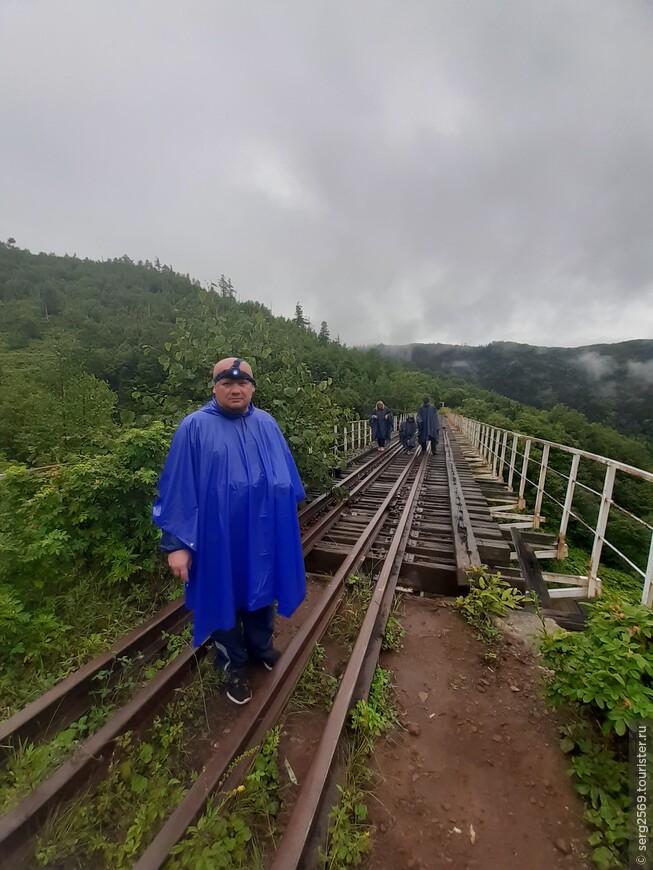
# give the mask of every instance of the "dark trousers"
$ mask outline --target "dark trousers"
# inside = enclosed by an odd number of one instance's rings
[[[378,438],[377,440],[379,448],[380,447],[384,447],[386,439],[384,438]]]
[[[427,448],[427,444],[430,440],[431,446],[431,450],[432,454],[436,454],[436,448],[438,440],[437,435],[436,437],[432,437],[426,440],[427,441],[420,442],[421,446],[421,451],[422,453],[426,452]]]
[[[217,668],[227,670],[237,670],[243,668],[250,659],[259,659],[271,648],[275,613],[274,604],[252,611],[240,610],[236,612],[236,624],[229,630],[217,630],[212,633],[211,638],[215,651],[215,663]]]

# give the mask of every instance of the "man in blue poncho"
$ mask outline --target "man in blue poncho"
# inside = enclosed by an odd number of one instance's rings
[[[431,451],[435,456],[439,432],[440,424],[439,415],[435,407],[430,404],[430,399],[427,395],[423,400],[423,403],[418,410],[416,417],[418,432],[418,439],[421,446],[421,451],[426,453],[427,443],[431,443]]]
[[[306,584],[297,506],[305,496],[295,463],[276,421],[269,414],[251,405],[256,383],[249,363],[231,356],[214,365],[212,400],[182,421],[173,438],[159,486],[159,496],[153,508],[153,519],[163,532],[161,544],[173,574],[186,582],[186,606],[194,612],[194,641],[197,646],[210,637],[216,652],[216,666],[223,671],[228,698],[238,704],[248,703],[252,696],[243,671],[248,661],[255,660],[271,670],[280,655],[272,646],[275,600],[280,614],[290,616],[305,598]]]

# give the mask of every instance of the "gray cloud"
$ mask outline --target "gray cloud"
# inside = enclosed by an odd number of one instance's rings
[[[646,362],[641,362],[633,360],[629,360],[627,364],[627,371],[629,376],[642,380],[645,384],[653,385],[653,359]]]
[[[592,377],[597,380],[603,380],[611,376],[615,369],[615,363],[614,359],[593,351],[586,351],[575,358],[576,365],[583,369]]]
[[[5,170],[0,205],[0,235],[15,236],[20,246],[101,258],[120,255],[161,260],[206,282],[229,274],[241,297],[257,299],[288,316],[298,299],[316,324],[323,320],[348,343],[431,341],[481,343],[496,340],[573,345],[653,336],[653,86],[651,5],[644,0],[506,1],[499,6],[483,0],[419,0],[404,6],[384,0],[226,4],[217,0],[116,2],[5,0],[0,9],[0,152]]]

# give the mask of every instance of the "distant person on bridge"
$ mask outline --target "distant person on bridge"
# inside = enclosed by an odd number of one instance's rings
[[[271,670],[280,656],[272,644],[276,600],[279,613],[289,617],[305,598],[306,584],[297,506],[306,496],[293,458],[274,417],[252,405],[255,383],[251,366],[241,358],[227,357],[214,365],[212,399],[182,421],[172,441],[159,486],[159,496],[153,508],[153,520],[163,531],[160,548],[166,552],[170,570],[186,584],[186,606],[194,612],[194,643],[198,646],[209,637],[215,649],[217,669],[222,670],[228,698],[238,704],[247,704],[252,695],[243,671],[248,661],[255,660]]]
[[[372,432],[372,439],[377,441],[379,451],[385,451],[385,442],[391,439],[394,426],[394,419],[391,411],[387,409],[382,401],[377,401],[376,406],[371,415],[370,420],[370,424]]]
[[[418,439],[420,443],[422,452],[426,452],[429,441],[431,445],[431,451],[435,456],[438,439],[440,426],[439,415],[435,407],[430,404],[430,398],[425,396],[416,416],[418,432]]]
[[[413,452],[416,446],[416,425],[414,415],[409,414],[401,424],[399,434],[400,442],[403,446],[405,451],[409,453]]]

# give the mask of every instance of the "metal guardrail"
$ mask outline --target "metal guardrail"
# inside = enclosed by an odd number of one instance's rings
[[[348,454],[372,445],[371,427],[368,419],[358,419],[333,428],[333,451],[335,455]],[[30,468],[26,470],[30,473],[39,473],[62,467],[61,464]],[[398,433],[400,424],[406,415],[402,414],[394,417],[394,434]],[[0,473],[0,481],[6,478],[6,473]]]
[[[448,419],[453,427],[464,435],[487,466],[492,478],[506,483],[512,493],[518,482],[517,510],[524,510],[527,483],[535,490],[533,514],[528,517],[516,514],[512,516],[516,521],[523,520],[522,525],[538,529],[543,521],[542,512],[543,498],[547,497],[562,509],[559,527],[556,557],[560,559],[565,558],[567,529],[571,517],[593,533],[593,541],[587,577],[576,578],[583,581],[583,586],[588,597],[594,597],[600,590],[599,568],[603,546],[607,547],[625,562],[643,580],[642,603],[649,607],[653,607],[653,525],[613,500],[613,493],[617,472],[653,485],[653,473],[591,452],[494,426],[449,412]],[[612,542],[606,536],[608,520],[613,509],[629,517],[652,534],[647,564],[645,568],[636,564]],[[601,499],[595,527],[574,512],[574,496],[577,486]],[[580,460],[605,467],[602,491],[595,490],[578,480]],[[545,486],[548,472],[563,476],[567,481],[564,502],[560,502]],[[551,452],[571,455],[571,466],[568,476],[550,467]],[[529,464],[540,465],[537,482],[528,477]],[[541,449],[541,458],[538,463],[531,454],[534,446]],[[501,518],[501,514],[495,513],[495,518]]]
[[[342,454],[348,454],[357,450],[363,449],[371,445],[373,440],[372,437],[370,424],[368,419],[361,419],[348,422],[340,426],[334,426],[334,443],[333,450],[336,457]],[[400,425],[406,415],[401,414],[394,417],[393,435],[398,433]]]

